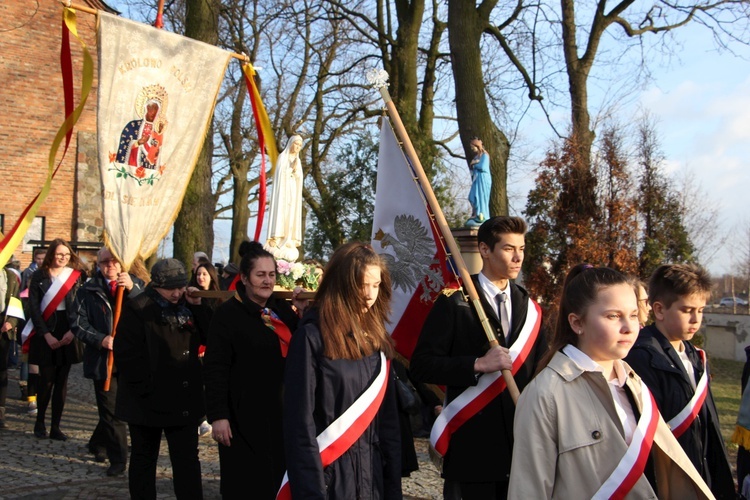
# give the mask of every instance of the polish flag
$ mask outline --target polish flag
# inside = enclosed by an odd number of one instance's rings
[[[388,120],[382,118],[372,239],[372,248],[386,260],[391,276],[393,292],[392,297],[392,312],[388,328],[400,354],[410,359],[425,320],[436,298],[444,288],[458,288],[458,277],[448,269],[445,249],[443,242],[412,168],[400,147]]]

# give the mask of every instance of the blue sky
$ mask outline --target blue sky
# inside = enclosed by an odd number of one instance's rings
[[[683,45],[678,54],[667,66],[652,66],[653,82],[627,98],[618,117],[635,117],[640,109],[648,109],[656,120],[663,153],[667,160],[666,169],[676,178],[690,173],[707,196],[707,203],[718,208],[722,234],[737,234],[740,228],[750,224],[750,218],[746,214],[747,197],[750,190],[750,171],[747,167],[750,147],[750,49],[736,47],[742,57],[716,51],[709,32],[697,26],[689,26],[679,30],[678,37]],[[521,123],[520,132],[530,153],[525,165],[515,165],[520,172],[511,172],[509,188],[513,210],[520,212],[525,205],[526,195],[533,181],[530,170],[541,158],[553,134],[548,125],[534,112]],[[729,237],[712,259],[704,264],[716,275],[731,271],[733,261],[739,253],[731,247],[740,243]],[[214,261],[224,260],[228,257],[229,221],[217,221]],[[592,115],[597,111],[597,92],[592,88]],[[465,172],[464,165],[456,165],[457,173]],[[253,233],[255,220],[250,220],[249,231]],[[108,3],[117,7],[121,3],[114,0]],[[468,178],[463,180],[468,193]],[[123,8],[125,17],[129,13]]]

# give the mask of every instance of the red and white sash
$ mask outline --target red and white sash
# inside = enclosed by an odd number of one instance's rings
[[[436,420],[431,430],[430,441],[434,449],[443,457],[447,451],[452,434],[496,397],[507,388],[501,371],[496,372],[484,374],[480,377],[476,386],[469,387],[445,407]],[[541,308],[533,300],[529,299],[528,309],[525,323],[516,340],[509,348],[512,364],[511,372],[515,375],[525,362],[538,337],[541,324]]]
[[[704,403],[708,393],[708,388],[707,363],[705,351],[701,349],[696,348],[703,363],[704,369],[702,376],[698,382],[693,396],[687,404],[677,415],[667,422],[674,436],[678,438],[690,427],[700,411]]]
[[[611,475],[602,485],[592,498],[593,500],[620,499],[625,498],[643,474],[652,446],[659,419],[659,411],[652,395],[643,381],[641,381],[641,387],[643,406],[639,420],[628,449]]]
[[[65,267],[56,278],[52,280],[52,284],[43,297],[41,302],[42,316],[45,321],[49,319],[67,294],[73,288],[81,273],[80,271],[73,269],[69,267]],[[22,332],[21,337],[23,346],[22,351],[28,354],[30,338],[34,336],[35,332],[33,321],[28,320]]]
[[[390,369],[390,362],[381,351],[380,356],[380,370],[375,379],[357,399],[334,421],[316,437],[321,460],[323,468],[327,467],[342,455],[357,441],[374,419],[380,407],[385,395]],[[291,491],[288,479],[288,473],[285,473],[276,500],[292,500]]]

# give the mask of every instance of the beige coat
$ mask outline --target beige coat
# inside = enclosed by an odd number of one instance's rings
[[[569,500],[591,498],[616,467],[627,450],[624,434],[607,382],[602,373],[583,371],[565,355],[558,351],[544,370],[525,388],[518,402],[514,425],[515,440],[508,499],[530,499],[557,498]],[[632,499],[659,498],[685,499],[714,498],[710,491],[674,437],[660,415],[651,453],[659,491],[656,495],[646,477],[642,475],[627,497]],[[643,411],[640,378],[625,364],[628,374],[627,385],[634,396],[638,410]]]

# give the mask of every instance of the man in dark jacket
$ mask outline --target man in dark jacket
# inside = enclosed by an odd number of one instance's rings
[[[483,262],[481,274],[472,277],[481,302],[500,346],[491,349],[476,312],[461,291],[439,297],[425,322],[411,361],[410,368],[413,378],[422,382],[447,386],[446,399],[450,403],[467,390],[478,385],[480,378],[511,366],[508,348],[518,342],[528,346],[528,355],[514,378],[521,391],[534,375],[538,361],[546,349],[544,335],[524,336],[540,316],[536,305],[532,303],[526,290],[512,282],[519,274],[524,255],[526,224],[520,217],[493,217],[483,223],[478,232],[479,251]],[[507,391],[502,391],[454,432],[444,458],[443,475],[446,481],[446,496],[450,496],[457,483],[463,500],[506,499],[512,457],[514,404]]]
[[[651,276],[648,295],[656,323],[641,330],[634,346],[625,359],[644,381],[653,395],[660,411],[693,464],[717,498],[732,499],[736,497],[734,482],[720,430],[718,415],[711,391],[709,367],[701,353],[690,341],[701,325],[704,308],[711,289],[711,281],[707,272],[698,266],[690,264],[661,265]],[[705,397],[701,405],[699,399],[693,399],[697,392]],[[682,414],[683,409],[696,410]]]
[[[198,426],[205,414],[203,384],[198,349],[201,344],[205,345],[210,317],[208,308],[200,304],[201,298],[192,298],[186,294],[188,275],[182,263],[174,258],[158,261],[152,268],[151,281],[142,294],[126,303],[118,325],[114,343],[115,363],[119,371],[119,384],[115,414],[128,423],[131,440],[129,487],[131,498],[156,498],[155,476],[162,433],[166,436],[173,472],[174,489],[177,498],[202,499],[201,469],[198,454]]]
[[[145,285],[142,280],[122,270],[121,263],[114,257],[109,249],[104,247],[97,254],[98,272],[76,292],[76,305],[71,312],[70,319],[71,329],[78,339],[85,344],[83,359],[84,376],[93,380],[99,416],[99,421],[88,443],[88,448],[100,463],[109,457],[110,465],[107,471],[107,476],[118,476],[124,473],[127,460],[127,430],[124,422],[114,416],[118,384],[114,368],[109,391],[105,391],[104,386],[107,375],[107,361],[113,345],[112,329],[113,315],[117,286],[124,287],[123,303],[137,296],[142,292]]]

